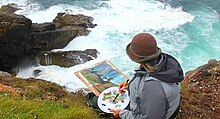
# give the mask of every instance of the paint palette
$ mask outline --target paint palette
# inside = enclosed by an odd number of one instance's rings
[[[126,90],[124,93],[120,94],[119,95],[115,101],[113,101],[115,97],[116,96],[118,91],[118,87],[111,87],[105,90],[99,95],[98,100],[98,105],[101,110],[107,113],[113,113],[109,111],[111,110],[109,109],[122,109],[126,108],[129,103],[130,99],[129,101],[128,91]]]

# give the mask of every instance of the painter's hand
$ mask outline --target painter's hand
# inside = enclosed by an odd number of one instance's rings
[[[122,109],[112,109],[109,111],[114,113],[113,114],[114,118],[119,118],[119,114]]]
[[[123,82],[119,84],[118,87],[119,91],[125,91],[123,90],[128,89],[128,83],[127,82]],[[124,87],[123,88],[124,83],[126,83]]]

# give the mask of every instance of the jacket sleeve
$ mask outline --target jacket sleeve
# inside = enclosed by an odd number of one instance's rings
[[[125,109],[120,112],[119,114],[121,119],[163,119],[165,116],[166,104],[166,100],[165,93],[163,89],[162,85],[159,81],[151,80],[145,82],[144,86],[140,95],[140,101],[136,101],[137,105],[138,105],[136,111],[130,111]]]

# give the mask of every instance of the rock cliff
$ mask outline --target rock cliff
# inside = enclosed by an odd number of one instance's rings
[[[9,70],[13,67],[19,62],[17,61],[21,61],[24,56],[31,50],[31,47],[29,43],[30,42],[31,30],[31,24],[32,24],[31,20],[21,15],[11,14],[1,14],[0,12],[0,70]]]
[[[18,9],[13,7],[12,5],[1,6],[0,13],[0,70],[8,71],[11,72],[13,68],[17,66],[26,56],[31,55],[35,55],[41,51],[49,51],[53,49],[59,49],[64,47],[72,40],[76,37],[83,35],[88,35],[89,31],[87,28],[94,28],[96,25],[92,23],[93,19],[92,17],[87,16],[79,14],[80,15],[74,15],[63,13],[58,13],[57,17],[52,21],[54,22],[40,24],[34,23],[29,19],[22,15],[17,15],[13,13]]]

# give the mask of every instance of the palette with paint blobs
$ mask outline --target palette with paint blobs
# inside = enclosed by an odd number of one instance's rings
[[[101,110],[107,113],[111,113],[110,110],[111,109],[122,109],[126,108],[129,103],[130,99],[129,101],[128,91],[125,90],[125,92],[120,94],[119,95],[115,101],[113,101],[115,97],[116,96],[118,91],[118,87],[112,87],[110,88],[109,88],[103,91],[99,96],[98,101],[98,105]]]

